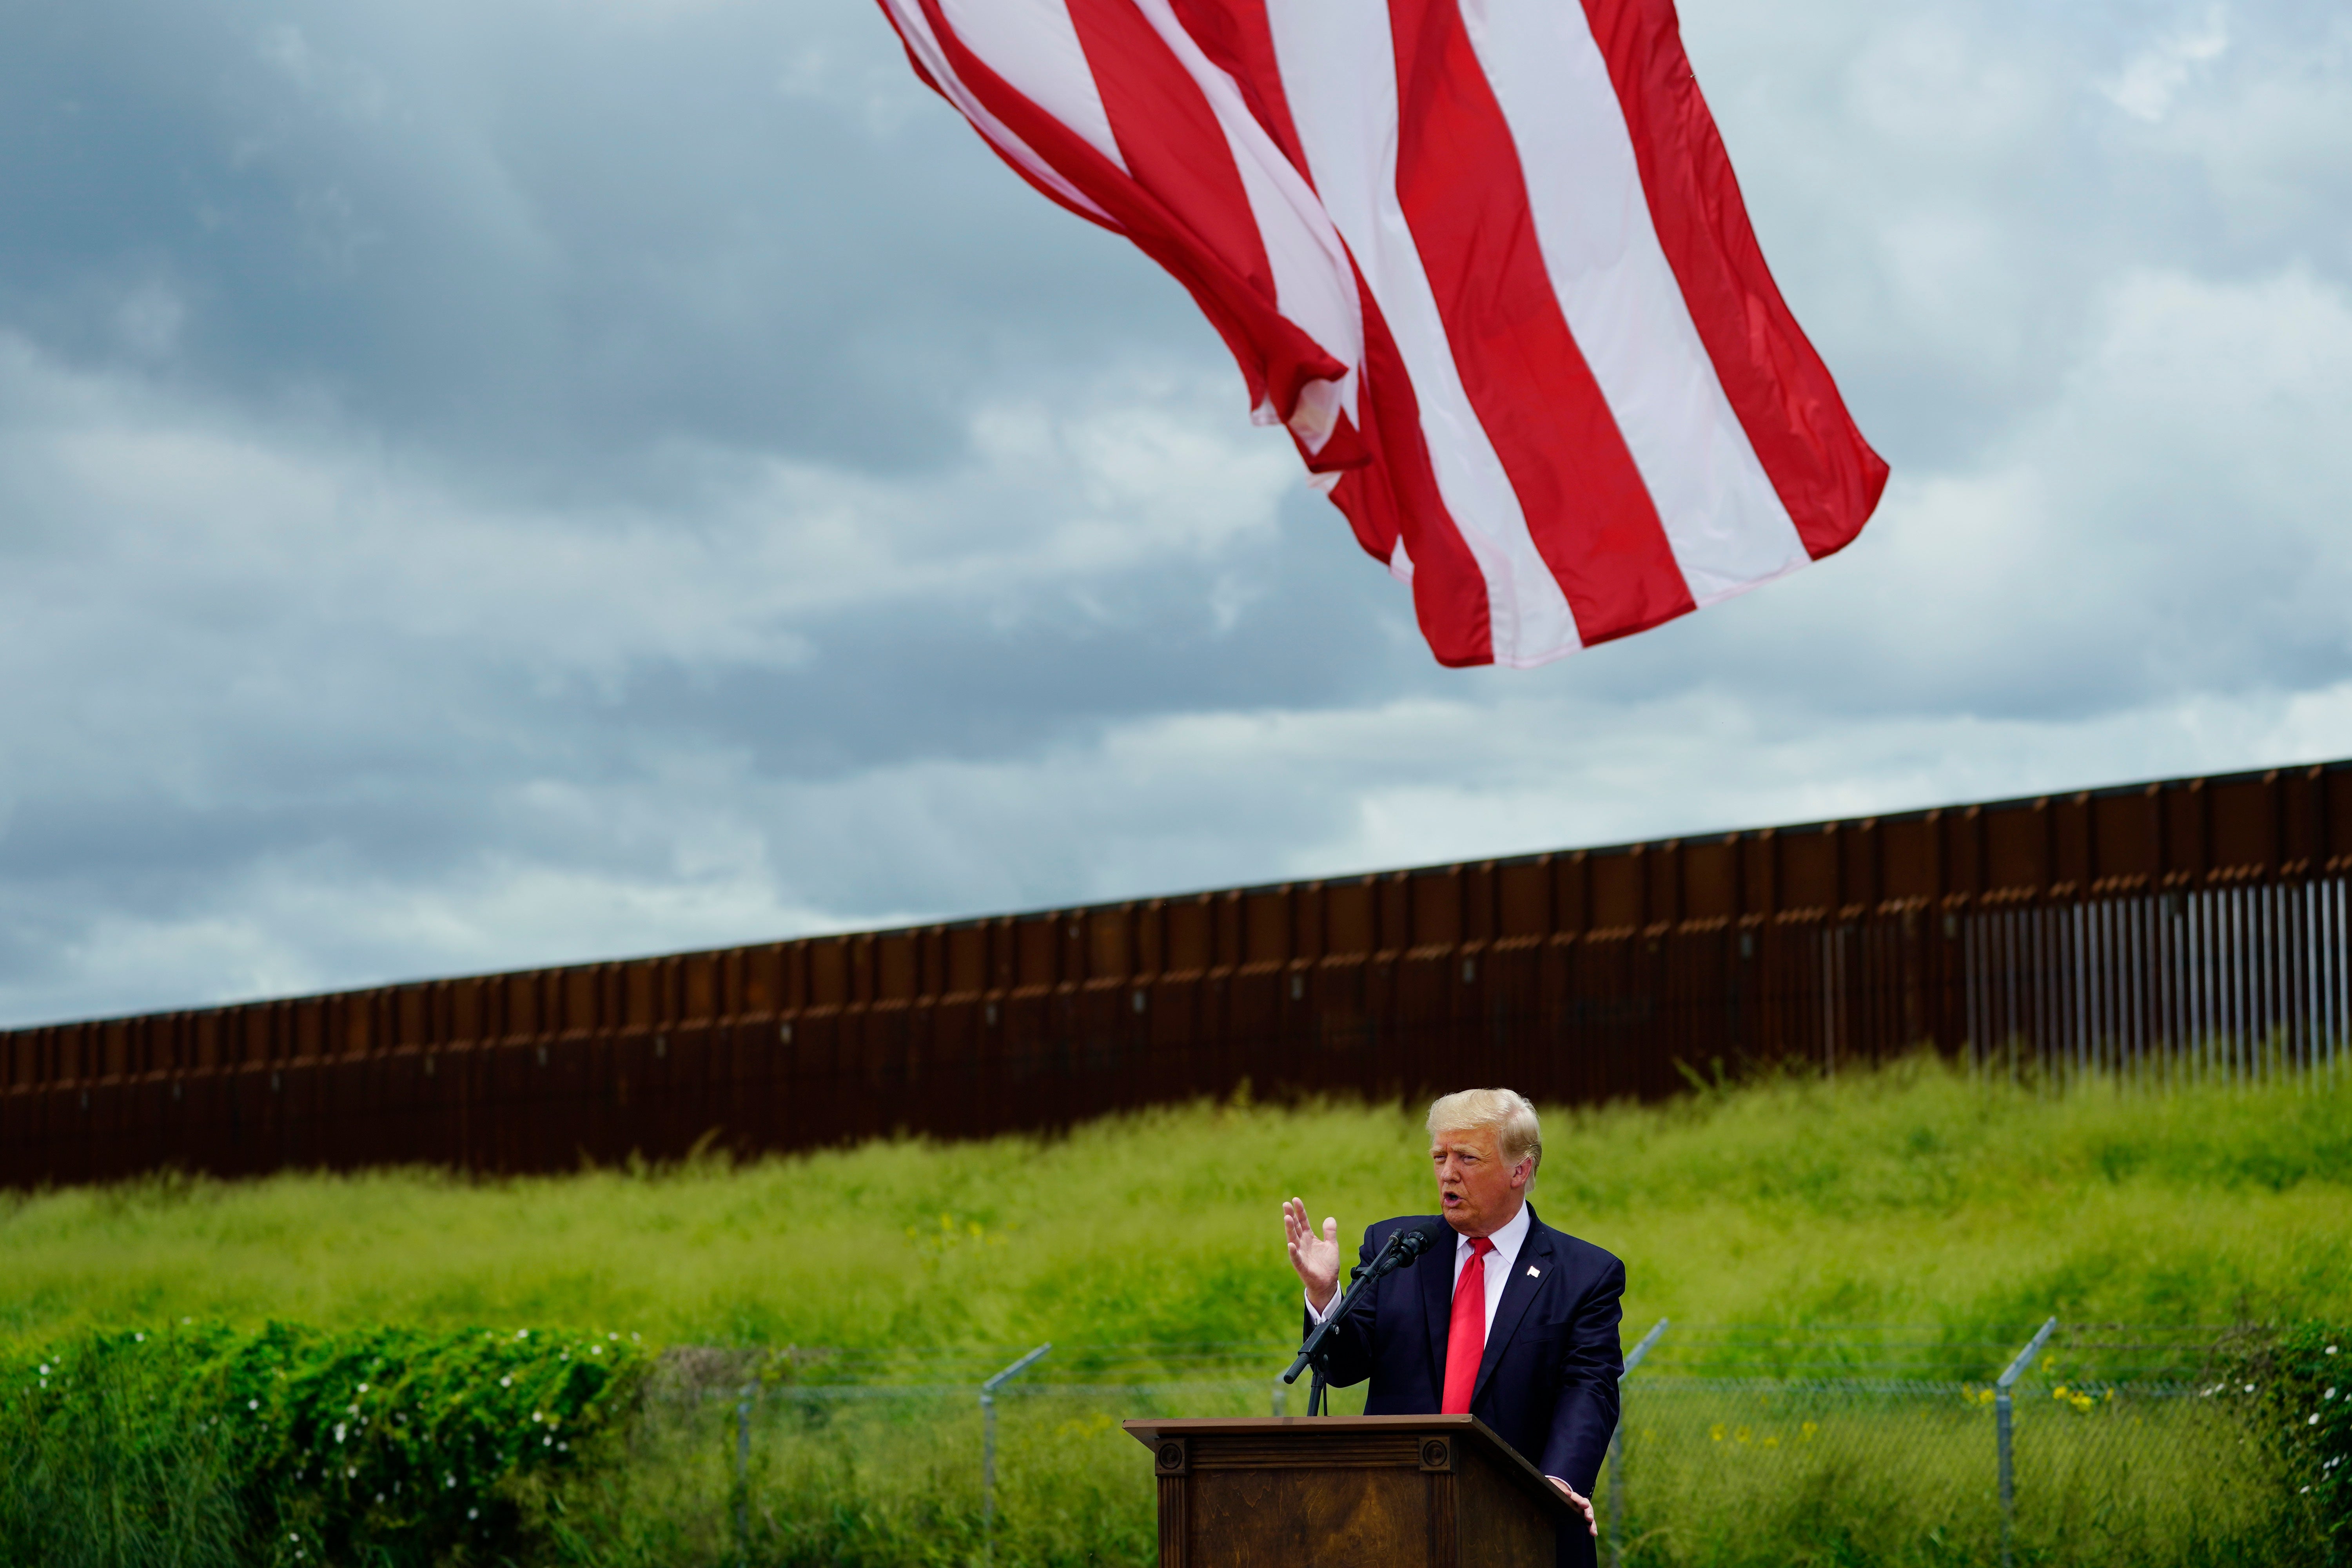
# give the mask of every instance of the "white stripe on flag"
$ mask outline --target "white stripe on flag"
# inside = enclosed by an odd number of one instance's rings
[[[1534,544],[1515,491],[1463,387],[1437,306],[1395,191],[1398,126],[1396,68],[1387,7],[1382,0],[1279,0],[1266,7],[1281,77],[1314,184],[1382,310],[1412,383],[1437,486],[1487,585],[1493,660],[1521,667],[1549,661],[1582,646],[1565,596]]]
[[[956,75],[917,0],[883,0],[904,39],[942,92],[982,134],[1033,177],[1075,206],[1118,231],[1125,228],[988,111]]]
[[[1504,114],[1526,175],[1528,203],[1551,287],[1649,492],[1691,595],[1702,606],[1804,565],[1809,554],[1726,396],[1657,237],[1625,117],[1582,6],[1572,0],[1459,0],[1465,30]]]
[[[1127,170],[1076,29],[1062,0],[940,0],[940,8],[960,39],[1013,89],[1093,146],[1123,171]]]

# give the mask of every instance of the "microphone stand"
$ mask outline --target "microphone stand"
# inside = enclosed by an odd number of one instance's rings
[[[1285,1384],[1294,1384],[1304,1370],[1313,1368],[1307,1415],[1323,1415],[1328,1385],[1328,1360],[1332,1351],[1326,1344],[1355,1304],[1380,1279],[1418,1258],[1428,1243],[1423,1232],[1406,1227],[1391,1233],[1381,1249],[1368,1265],[1360,1263],[1350,1271],[1350,1286],[1339,1303],[1306,1338],[1294,1363],[1281,1377]]]

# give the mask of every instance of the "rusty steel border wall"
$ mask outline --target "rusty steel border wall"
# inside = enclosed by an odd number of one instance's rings
[[[1159,899],[0,1032],[0,1185],[96,1182],[167,1167],[224,1174],[412,1163],[512,1173],[684,1154],[699,1144],[746,1153],[808,1148],[898,1130],[950,1138],[1053,1128],[1113,1110],[1233,1093],[1401,1096],[1473,1082],[1507,1082],[1543,1100],[1586,1103],[1672,1094],[1692,1071],[1792,1058],[1831,1070],[1927,1045],[1994,1072],[2239,1078],[2344,1062],[2347,1023],[2347,879],[2352,879],[2352,761],[1872,817]]]

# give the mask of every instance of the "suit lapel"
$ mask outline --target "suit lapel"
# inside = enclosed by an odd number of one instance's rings
[[[1433,1372],[1433,1388],[1442,1395],[1450,1321],[1454,1258],[1458,1244],[1449,1227],[1443,1243],[1425,1251],[1414,1266],[1423,1307]]]
[[[1535,1217],[1530,1205],[1528,1234],[1513,1263],[1485,1344],[1478,1374],[1473,1392],[1473,1407],[1489,1381],[1504,1350],[1538,1292],[1546,1286],[1554,1271],[1550,1231]],[[1539,1271],[1531,1276],[1530,1267]]]

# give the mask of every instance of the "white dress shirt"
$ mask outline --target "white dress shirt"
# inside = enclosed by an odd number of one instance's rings
[[[1531,1215],[1524,1201],[1512,1219],[1487,1237],[1493,1248],[1484,1260],[1485,1323],[1482,1342],[1488,1337],[1506,1286],[1530,1228]],[[1464,1272],[1474,1256],[1472,1239],[1457,1235],[1454,1272],[1454,1286],[1458,1289]]]

